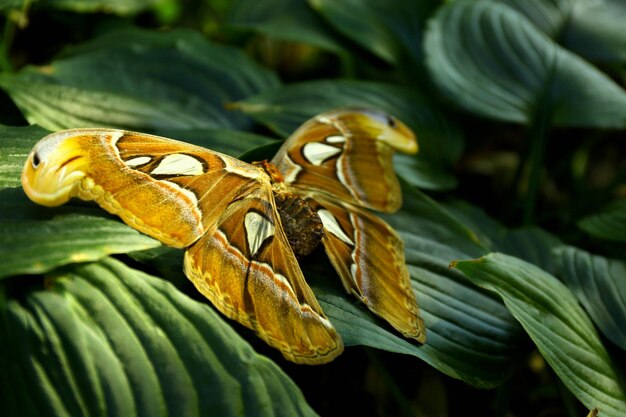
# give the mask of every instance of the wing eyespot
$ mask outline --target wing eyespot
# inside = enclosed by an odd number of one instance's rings
[[[34,169],[37,169],[39,166],[41,162],[41,160],[37,152],[33,152],[33,155],[31,159],[31,164]]]

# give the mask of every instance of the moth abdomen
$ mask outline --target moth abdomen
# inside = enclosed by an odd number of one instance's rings
[[[313,252],[320,243],[324,234],[323,224],[321,219],[317,213],[307,202],[307,201],[288,191],[279,191],[274,193],[275,202],[280,216],[283,229],[287,237],[289,243],[295,255],[299,258],[306,256]]]

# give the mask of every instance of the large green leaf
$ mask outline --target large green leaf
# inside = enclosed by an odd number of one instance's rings
[[[372,0],[346,0],[342,1],[324,0],[309,0],[310,4],[331,23],[340,32],[384,60],[392,64],[398,64],[408,59],[412,59],[418,62],[422,61],[421,41],[424,23],[427,17],[435,6],[435,2],[431,1],[395,0],[384,1]]]
[[[149,7],[159,0],[36,0],[38,5],[77,12],[101,12],[114,13],[122,15],[126,15],[136,13]]]
[[[324,49],[336,52],[344,52],[341,42],[329,31],[326,23],[309,8],[306,0],[236,0],[231,3],[227,18],[229,24],[236,27],[256,30],[274,38],[300,42],[317,46]]]
[[[531,263],[552,274],[556,271],[555,261],[553,251],[556,248],[562,245],[561,241],[553,235],[537,227],[531,227],[519,229],[509,230],[502,236],[494,241],[494,249],[517,257]]]
[[[548,112],[552,122],[559,126],[626,127],[626,93],[607,76],[579,57],[561,47],[540,31],[521,14],[506,5],[485,0],[474,1],[457,1],[442,7],[430,22],[425,40],[427,62],[431,75],[441,90],[456,103],[468,111],[481,115],[505,121],[528,123],[539,109]]]
[[[443,206],[420,191],[403,185],[403,206],[399,212],[380,216],[402,234],[406,234],[416,239],[413,247],[441,259],[441,266],[447,266],[449,262],[464,255],[475,257],[483,255],[489,251],[488,243],[483,241],[472,227]]]
[[[2,11],[14,9],[22,9],[23,7],[23,0],[0,0],[0,11]]]
[[[491,250],[515,256],[533,264],[550,273],[555,273],[556,269],[553,250],[563,244],[557,237],[538,227],[529,227],[517,229],[507,229],[488,215],[481,209],[461,200],[446,204],[445,206],[454,216],[458,218],[468,227],[472,228]]]
[[[447,267],[455,259],[479,256],[488,250],[473,230],[466,226],[439,204],[417,191],[406,188],[404,194],[404,205],[397,214],[384,217],[400,233],[405,243],[406,259],[427,330],[427,343],[416,350],[414,354],[448,375],[462,379],[476,386],[490,387],[500,384],[509,373],[512,365],[518,358],[522,337],[520,329],[500,302],[488,294],[476,288],[463,275]],[[363,333],[359,339],[360,343],[371,345],[371,337]],[[398,342],[390,336],[381,338],[382,346]]]
[[[455,266],[479,286],[495,292],[502,297],[506,306],[529,334],[546,360],[570,391],[589,409],[598,407],[605,416],[623,416],[626,412],[626,395],[621,382],[623,377],[611,360],[592,323],[568,288],[555,278],[533,265],[519,259],[506,255],[494,253],[477,260],[457,262]]]
[[[49,132],[39,126],[21,127],[13,127],[0,125],[0,188],[20,186],[20,177],[23,166],[27,156],[34,144]]]
[[[608,259],[573,247],[566,247],[558,250],[558,256],[559,274],[567,285],[574,293],[588,312],[594,322],[600,329],[606,337],[626,351],[626,295],[626,265],[623,260]]]
[[[617,200],[603,208],[598,212],[582,219],[578,222],[578,226],[586,232],[595,237],[609,240],[617,242],[626,243],[626,200]]]
[[[509,376],[513,366],[519,357],[523,339],[519,326],[512,320],[510,315],[498,300],[478,290],[459,273],[450,270],[444,265],[445,249],[441,258],[411,248],[415,243],[415,238],[411,239],[404,233],[404,238],[407,245],[407,263],[427,331],[426,345],[419,347],[395,332],[384,323],[370,314],[359,304],[351,300],[340,289],[328,290],[313,286],[323,308],[344,339],[346,346],[361,345],[418,357],[445,374],[479,387],[490,388],[499,385]]]
[[[0,256],[3,261],[0,265],[0,278],[21,274],[32,274],[46,272],[58,266],[70,263],[92,261],[100,259],[110,254],[125,253],[138,250],[143,250],[160,246],[159,242],[128,227],[107,215],[102,211],[91,208],[66,206],[56,209],[40,207],[29,201],[21,189],[15,188],[0,189]]]
[[[198,34],[185,31],[162,33],[134,30],[124,30],[107,34],[90,42],[66,51],[64,55],[45,67],[29,67],[16,74],[0,74],[0,87],[6,90],[31,123],[36,123],[51,130],[74,127],[111,126],[143,131],[161,129],[212,128],[248,127],[250,121],[243,114],[226,110],[226,104],[261,92],[278,84],[275,75],[259,66],[237,49],[209,43]]]
[[[436,189],[448,188],[455,183],[448,170],[459,156],[463,146],[461,132],[433,103],[414,90],[396,85],[372,82],[341,80],[323,80],[291,84],[237,103],[236,107],[286,137],[290,134],[302,123],[313,116],[336,107],[370,107],[379,108],[392,114],[404,122],[416,132],[420,148],[416,163],[406,159],[403,163],[403,176],[412,183],[425,188]]]
[[[17,297],[10,292],[1,301],[0,342],[3,390],[0,394],[4,416],[64,415],[109,416],[287,416],[314,415],[297,387],[274,363],[254,352],[209,306],[189,299],[168,283],[126,266],[118,261],[109,259],[98,263],[74,266],[48,276],[45,287],[33,285]]]
[[[224,129],[182,129],[180,130],[159,130],[154,133],[162,136],[194,144],[215,151],[237,157],[251,150],[268,145],[281,143],[275,139],[266,136],[234,130]]]
[[[508,233],[507,229],[501,224],[491,217],[481,208],[462,200],[452,200],[442,204],[445,209],[453,215],[468,228],[472,229],[477,234],[477,238],[482,242],[493,252],[496,242]]]
[[[563,245],[560,239],[545,230],[535,226],[515,229],[508,229],[489,216],[480,208],[463,201],[457,201],[443,205],[449,211],[467,227],[475,231],[482,242],[491,250],[508,254],[529,262],[552,274],[556,272],[555,258],[553,251]]]
[[[545,33],[567,48],[591,60],[626,62],[626,31],[624,31],[624,22],[626,18],[626,3],[621,0],[605,0],[599,1],[577,0],[496,0],[507,4],[522,13]]]

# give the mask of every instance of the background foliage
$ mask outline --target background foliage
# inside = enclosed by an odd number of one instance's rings
[[[370,0],[117,0],[4,0],[0,2],[0,370],[2,415],[189,415],[333,415],[462,416],[469,412],[499,416],[583,416],[596,407],[602,416],[626,415],[626,183],[625,135],[626,4],[619,0],[460,0],[456,1]],[[284,138],[311,115],[340,106],[375,106],[396,115],[416,132],[421,147],[418,156],[398,156],[395,165],[404,182],[404,207],[385,219],[402,234],[413,285],[428,331],[428,343],[420,347],[404,339],[345,295],[327,261],[318,253],[301,264],[325,311],[348,345],[345,353],[330,365],[311,367],[291,365],[246,330],[218,315],[193,289],[181,273],[181,253],[136,232],[90,204],[76,201],[52,210],[30,204],[19,187],[20,170],[32,145],[49,131],[73,127],[110,126],[160,134],[251,160],[270,158]]]

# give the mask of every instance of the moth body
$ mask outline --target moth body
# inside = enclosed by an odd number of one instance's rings
[[[310,254],[318,247],[322,240],[324,233],[324,229],[322,221],[316,210],[304,199],[288,191],[274,192],[274,197],[281,220],[282,225],[288,239],[290,246],[297,258],[301,258]]]

